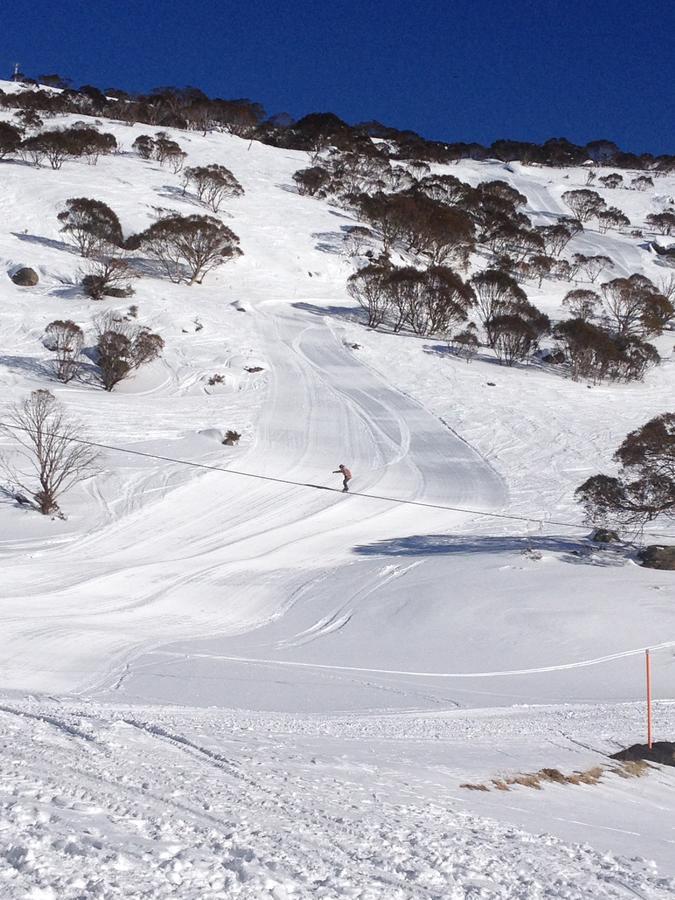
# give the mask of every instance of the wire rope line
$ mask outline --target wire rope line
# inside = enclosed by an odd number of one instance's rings
[[[345,666],[295,661],[195,653],[186,654],[172,651],[154,651],[153,655],[210,659],[241,663],[317,669],[332,671],[357,672],[371,674],[431,678],[488,678],[531,675],[590,667],[621,659],[644,654],[647,648],[642,647],[586,660],[562,664],[531,668],[498,671],[447,673],[423,671],[394,670],[354,666]],[[675,647],[675,640],[649,646],[650,652]]]
[[[343,489],[239,470],[191,460],[186,460],[69,436],[46,432],[45,436],[54,437],[87,446],[195,468],[280,484],[342,494]],[[596,527],[594,523],[582,524],[531,516],[495,512],[418,500],[393,497],[365,492],[349,491],[350,495],[368,499],[432,509],[457,512],[487,518],[517,521],[537,524],[541,527],[550,525],[581,530]],[[0,421],[0,428],[17,431],[32,432],[30,428]],[[640,534],[651,537],[672,538],[670,534],[641,530]]]

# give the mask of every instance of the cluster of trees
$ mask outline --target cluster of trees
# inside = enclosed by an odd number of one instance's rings
[[[584,506],[588,519],[593,522],[602,522],[642,528],[647,523],[659,517],[675,518],[675,413],[666,413],[653,418],[640,428],[628,434],[613,456],[620,467],[618,476],[595,475],[585,481],[576,491],[577,500]]]
[[[173,140],[164,132],[158,132],[154,138],[145,134],[139,135],[134,141],[132,146],[142,159],[156,159],[161,165],[165,165],[175,173],[180,172],[184,165],[187,155],[181,148],[177,142]]]
[[[486,343],[494,350],[499,360],[509,366],[526,359],[534,352],[542,336],[550,330],[550,320],[532,304],[514,278],[501,270],[489,269],[476,275],[467,282],[449,267],[437,265],[422,270],[409,266],[393,266],[386,258],[358,270],[348,280],[348,292],[366,310],[368,326],[374,328],[387,323],[396,333],[407,327],[417,334],[443,336],[454,344],[456,349],[468,358],[478,350],[479,340],[475,323],[468,321],[472,312],[483,328]],[[462,325],[464,330],[454,331]]]
[[[164,347],[163,339],[145,327],[139,326],[131,317],[108,311],[94,318],[94,325],[96,338],[92,355],[97,365],[97,374],[105,390],[109,391],[141,366],[154,360],[160,355]],[[81,327],[71,320],[54,320],[46,328],[43,340],[46,347],[54,353],[54,375],[61,382],[68,383],[80,374],[83,364],[83,352],[85,335]]]
[[[68,80],[55,74],[40,77],[40,84],[58,88],[58,91],[40,89],[38,82],[25,77],[26,89],[8,94],[0,91],[0,106],[43,116],[70,113],[104,116],[131,124],[144,123],[155,126],[201,131],[220,130],[244,137],[257,139],[276,146],[312,151],[320,147],[332,146],[367,154],[373,138],[378,138],[380,151],[392,159],[447,163],[466,158],[479,159],[494,158],[506,161],[519,160],[525,163],[554,166],[577,166],[591,160],[596,164],[622,168],[668,172],[675,170],[675,156],[626,153],[609,140],[595,140],[581,146],[562,138],[553,138],[541,144],[500,139],[487,146],[476,143],[431,141],[412,131],[392,128],[375,121],[351,126],[332,113],[312,113],[296,121],[286,114],[267,116],[262,105],[249,99],[210,98],[198,88],[160,87],[146,94],[132,94],[114,87],[103,91],[89,84],[74,90]]]
[[[642,378],[649,367],[658,364],[660,358],[656,348],[646,339],[660,334],[675,313],[673,303],[645,276],[635,274],[627,278],[617,278],[602,284],[600,293],[586,289],[576,289],[567,293],[562,304],[570,311],[571,318],[558,323],[553,332],[571,367],[573,378],[606,379],[627,381]]]
[[[26,160],[39,167],[47,161],[52,169],[59,170],[68,158],[86,158],[90,164],[95,165],[101,155],[110,155],[118,149],[115,137],[109,133],[102,133],[93,127],[76,125],[68,128],[49,130],[25,137],[23,128],[4,122],[0,122],[0,158],[18,153]]]
[[[675,211],[663,211],[665,212],[646,215],[646,223],[653,228],[653,230],[659,233],[670,236],[675,235]]]
[[[349,278],[349,291],[366,310],[370,327],[409,328],[419,334],[442,334],[465,354],[479,345],[477,325],[468,320],[472,311],[483,330],[484,342],[507,364],[526,359],[535,351],[544,335],[553,333],[576,378],[629,380],[642,377],[647,369],[659,362],[659,354],[646,339],[660,332],[673,315],[672,299],[640,275],[605,282],[600,290],[571,290],[565,299],[571,318],[554,326],[529,300],[519,284],[526,279],[557,278],[570,281],[579,277],[592,284],[615,265],[607,255],[576,253],[564,259],[562,253],[590,219],[597,218],[601,231],[630,224],[626,216],[590,189],[569,191],[562,195],[573,215],[549,225],[534,227],[523,209],[528,199],[507,183],[496,180],[470,186],[451,174],[434,174],[424,162],[394,167],[377,149],[366,154],[317,145],[312,156],[313,165],[294,174],[299,193],[329,197],[353,212],[369,227],[355,226],[348,235],[351,250],[358,254],[375,234],[382,242],[382,256]],[[438,295],[432,272],[449,271],[466,289],[459,305],[433,304]],[[492,257],[490,267],[465,283],[449,266],[466,269],[472,253],[478,249]],[[412,256],[415,265],[394,266],[391,258],[395,252]],[[605,187],[617,188],[623,181],[617,173],[604,179]],[[454,327],[464,324],[464,330],[453,334]]]
[[[116,88],[108,88],[104,92],[92,85],[85,85],[76,90],[67,85],[66,80],[50,75],[49,87],[58,87],[58,91],[41,89],[36,83],[27,79],[26,89],[10,93],[0,92],[0,107],[31,111],[45,117],[68,113],[106,117],[132,124],[138,123],[205,132],[216,129],[247,136],[262,124],[266,116],[261,104],[245,99],[226,100],[210,98],[197,88],[159,87],[147,94],[132,94]]]
[[[226,199],[242,196],[244,191],[241,185],[231,171],[221,164],[211,164],[205,166],[191,167],[185,170],[183,178],[184,190],[188,188],[193,189],[199,200],[209,207],[212,211],[217,213]]]
[[[201,283],[205,275],[215,267],[241,254],[237,235],[215,217],[199,215],[170,215],[156,221],[144,231],[124,239],[120,222],[115,212],[103,202],[89,198],[70,198],[57,218],[63,223],[61,231],[67,234],[82,256],[94,260],[93,270],[83,278],[83,285],[88,295],[98,300],[103,296],[129,296],[132,292],[127,282],[135,275],[122,256],[123,252],[139,250],[147,253],[158,261],[172,282]]]
[[[451,268],[438,265],[422,270],[409,266],[392,266],[388,261],[384,260],[364,267],[352,275],[348,281],[348,291],[367,312],[369,327],[375,328],[387,322],[397,333],[407,326],[418,335],[447,334],[457,325],[467,320],[469,310],[475,301],[472,289]]]
[[[584,223],[596,218],[600,230],[604,232],[611,228],[618,228],[630,226],[630,220],[621,210],[613,206],[608,206],[605,200],[596,192],[588,188],[580,189],[567,191],[562,194],[562,199],[573,213],[577,220]]]

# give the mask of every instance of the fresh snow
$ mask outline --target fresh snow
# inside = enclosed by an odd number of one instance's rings
[[[664,363],[639,384],[587,386],[540,366],[505,368],[484,356],[467,366],[438,340],[369,332],[344,286],[354,264],[340,252],[341,228],[354,222],[345,212],[294,192],[291,175],[308,157],[225,135],[172,134],[195,163],[221,162],[233,171],[247,192],[220,214],[240,237],[244,255],[188,289],[151,276],[137,281],[133,300],[92,302],[76,287],[85,263],[63,240],[56,216],[69,196],[92,196],[113,206],[127,233],[148,226],[159,207],[187,214],[202,211],[171,172],[130,152],[136,135],[158,130],[104,121],[123,151],[98,163],[66,162],[58,173],[11,160],[0,163],[0,260],[3,273],[28,264],[41,274],[37,288],[18,288],[0,271],[0,411],[38,387],[49,387],[96,442],[227,469],[231,474],[106,450],[100,473],[62,498],[66,519],[49,519],[0,501],[1,629],[0,896],[9,898],[160,897],[665,897],[674,894],[673,773],[660,767],[629,781],[609,772],[599,784],[476,792],[458,786],[549,766],[568,772],[608,763],[605,754],[644,737],[642,648],[675,642],[673,573],[642,570],[624,550],[592,550],[582,530],[550,524],[581,521],[573,490],[588,474],[612,468],[611,454],[628,431],[671,407],[675,377],[671,331],[658,340]],[[54,318],[72,318],[91,335],[94,313],[130,306],[167,341],[163,357],[108,394],[87,381],[62,385],[51,380],[41,334]],[[566,211],[560,194],[583,183],[585,172],[466,161],[447,169],[470,183],[501,177],[528,196],[528,213],[540,224]],[[638,238],[586,230],[568,252],[607,253],[618,265],[607,277],[641,271],[655,279],[669,272]],[[673,739],[674,644],[653,653],[657,737]],[[654,191],[597,190],[639,225],[675,194],[673,176],[658,179]],[[532,301],[558,316],[565,283],[527,287]],[[355,495],[342,497],[334,470],[341,461],[353,470]],[[236,448],[219,443],[228,428],[243,434]]]

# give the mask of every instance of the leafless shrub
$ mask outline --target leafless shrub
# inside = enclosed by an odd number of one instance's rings
[[[106,296],[124,298],[132,296],[134,291],[129,282],[139,276],[124,259],[116,257],[106,257],[91,263],[89,272],[82,277],[82,285],[86,294],[93,299],[99,300]]]
[[[134,370],[158,357],[164,346],[164,341],[160,336],[123,318],[111,311],[95,318],[97,337],[96,347],[101,381],[105,390],[110,391],[120,382],[129,376]]]
[[[55,365],[55,373],[57,378],[64,383],[68,383],[76,376],[81,364],[80,357],[84,339],[82,329],[71,320],[55,320],[48,325],[45,330],[45,345],[56,354]]]
[[[11,408],[7,416],[7,425],[0,426],[1,430],[19,444],[21,462],[16,465],[3,458],[0,462],[0,468],[15,484],[33,497],[41,513],[47,515],[59,512],[58,500],[62,494],[75,484],[94,474],[98,455],[95,449],[77,441],[82,438],[82,430],[79,424],[70,420],[61,405],[48,390],[37,390],[32,393],[29,398]]]
[[[371,328],[376,328],[385,322],[391,306],[391,297],[387,283],[390,267],[379,264],[371,264],[359,270],[348,279],[347,288],[349,295],[358,302],[368,315],[367,326]]]
[[[594,283],[605,268],[614,268],[613,261],[608,257],[604,255],[586,255],[578,253],[573,255],[573,269],[577,272],[581,272],[587,276],[587,280]]]
[[[595,291],[583,289],[575,289],[567,293],[563,299],[562,304],[569,312],[572,318],[581,320],[587,322],[597,317],[601,301],[600,297]]]
[[[675,413],[666,413],[652,419],[640,428],[628,434],[613,456],[621,467],[617,478],[599,474],[586,480],[576,491],[577,500],[581,503],[589,521],[642,527],[646,523],[660,517],[671,518],[675,517]]]

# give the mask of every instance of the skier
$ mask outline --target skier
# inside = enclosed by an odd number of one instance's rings
[[[334,470],[333,474],[343,474],[343,492],[349,492],[348,482],[352,479],[352,473],[344,464],[340,464],[337,470]]]

